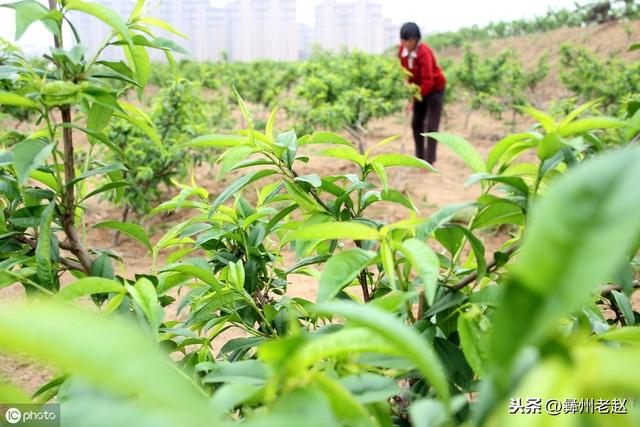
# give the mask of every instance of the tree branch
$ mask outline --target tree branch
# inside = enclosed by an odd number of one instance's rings
[[[477,271],[475,271],[464,278],[459,282],[454,285],[447,286],[448,289],[452,291],[458,291],[470,284],[477,279]],[[492,262],[487,265],[487,273],[495,271],[497,265],[497,261],[495,258]],[[517,246],[513,246],[502,253],[506,254],[507,256],[511,256],[518,248]]]

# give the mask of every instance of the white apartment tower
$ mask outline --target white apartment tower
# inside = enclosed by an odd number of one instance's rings
[[[235,61],[248,61],[261,58],[268,58],[280,60],[296,60],[298,56],[298,27],[296,19],[297,8],[295,0],[235,0],[227,6],[229,11],[230,58]]]
[[[223,51],[228,52],[229,59],[237,61],[248,61],[261,58],[269,58],[277,60],[297,60],[299,55],[297,13],[297,0],[236,0],[221,8],[212,7],[209,0],[157,0],[148,2],[148,14],[165,21],[187,36],[187,40],[161,29],[154,29],[156,35],[170,39],[186,49],[195,60],[219,60]],[[104,39],[111,31],[105,24],[93,17],[85,14],[75,14],[72,20],[84,37],[82,43],[87,46],[90,52],[97,50]],[[113,9],[123,17],[128,17],[134,6],[133,0],[103,0],[99,2]],[[121,48],[110,48],[106,53],[111,59],[122,58]],[[164,52],[151,49],[150,56],[152,60],[164,60]]]
[[[156,31],[158,35],[172,40],[187,50],[190,56],[197,60],[214,60],[218,59],[222,51],[228,49],[226,27],[226,9],[212,7],[208,0],[164,0],[155,8],[149,9],[149,15],[166,21],[179,31],[188,37],[188,40],[161,30]],[[153,54],[154,59],[160,59],[162,52]]]
[[[372,53],[381,53],[385,48],[385,24],[382,13],[382,6],[379,2],[368,0],[357,0],[345,2],[334,0],[325,0],[316,6],[315,25],[316,36],[315,41],[323,48],[334,50],[338,50],[344,47],[351,49],[356,49]]]
[[[400,35],[399,34],[400,30],[400,26],[394,23],[389,19],[384,19],[384,49],[386,50],[399,44]]]

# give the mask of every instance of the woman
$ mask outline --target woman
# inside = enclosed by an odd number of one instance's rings
[[[401,27],[400,34],[401,42],[398,54],[403,67],[412,74],[408,81],[420,87],[421,100],[414,98],[413,105],[412,127],[416,149],[416,157],[423,159],[433,165],[436,160],[436,153],[437,141],[432,138],[427,138],[427,151],[425,156],[424,149],[424,143],[425,137],[420,134],[438,131],[443,104],[446,79],[437,63],[432,51],[421,39],[421,33],[419,28],[413,21],[405,24]]]

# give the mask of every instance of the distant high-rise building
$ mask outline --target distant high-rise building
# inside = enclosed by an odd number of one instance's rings
[[[313,43],[314,32],[313,28],[303,23],[298,23],[298,34],[299,50],[298,59],[303,60],[308,58],[311,52],[311,46]]]
[[[386,50],[390,48],[399,44],[399,37],[400,26],[394,23],[389,19],[384,19],[384,49]]]
[[[379,2],[368,0],[358,0],[346,2],[340,2],[336,0],[325,0],[316,7],[315,19],[316,23],[315,29],[316,35],[315,40],[321,47],[334,50],[338,50],[344,47],[361,50],[372,53],[381,53],[385,47],[385,29],[382,11],[382,6]]]
[[[227,14],[225,9],[212,7],[208,0],[164,0],[155,8],[151,8],[149,14],[169,23],[176,29],[188,37],[188,40],[160,29],[157,34],[172,40],[187,50],[190,56],[198,60],[217,60],[223,50],[228,49],[227,24]],[[158,58],[158,53],[154,53],[154,58]]]
[[[232,60],[239,61],[247,61],[262,58],[268,58],[282,60],[294,60],[298,58],[298,28],[296,19],[297,5],[297,0],[236,0],[228,4],[230,28],[230,47],[229,55]]]
[[[323,0],[316,6],[315,29],[297,22],[297,0],[230,0],[222,7],[212,7],[210,0],[148,0],[147,15],[166,21],[189,38],[185,39],[160,28],[153,28],[154,34],[171,40],[184,48],[192,59],[216,61],[224,57],[232,61],[249,61],[261,58],[268,58],[276,60],[294,60],[307,58],[314,43],[328,49],[338,50],[344,47],[375,53],[380,53],[398,42],[398,26],[383,18],[381,2],[370,0]],[[105,23],[90,15],[73,12],[70,17],[82,37],[82,42],[91,54],[98,50],[105,39],[112,31]],[[97,0],[102,4],[112,9],[126,20],[135,6],[135,0]],[[104,52],[106,59],[124,59],[123,48],[118,46],[110,46]],[[165,61],[165,54],[162,50],[148,49],[150,58],[155,61]],[[173,54],[179,59],[184,56],[179,54]]]

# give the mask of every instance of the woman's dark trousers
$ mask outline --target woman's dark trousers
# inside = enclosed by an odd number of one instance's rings
[[[439,129],[440,120],[443,107],[444,95],[444,90],[433,92],[423,97],[422,101],[414,100],[413,111],[412,126],[416,150],[416,157],[425,160],[431,164],[435,163],[436,159],[436,155],[437,141],[432,138],[427,138],[426,156],[425,153],[425,137],[421,135],[422,133],[437,132]]]

